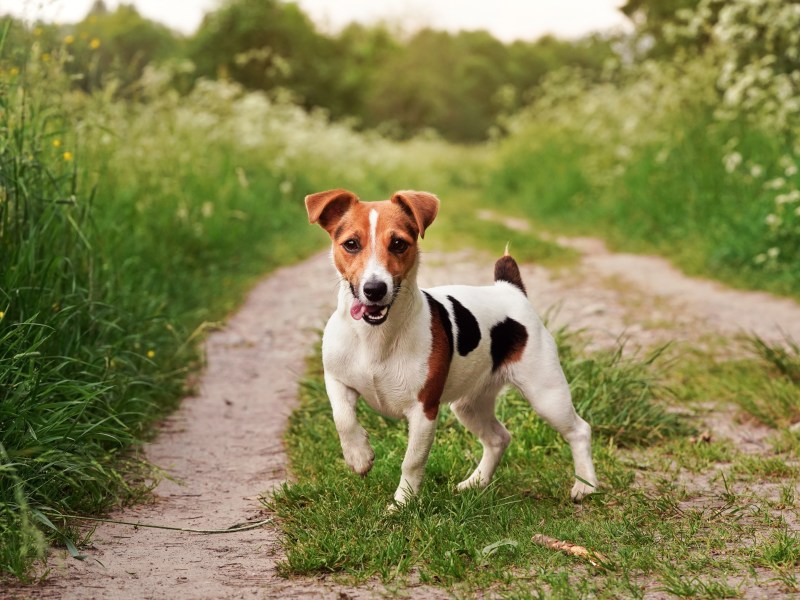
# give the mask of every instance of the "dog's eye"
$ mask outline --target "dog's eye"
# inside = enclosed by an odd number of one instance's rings
[[[347,239],[342,245],[348,253],[354,254],[360,251],[360,245],[357,239]]]
[[[408,242],[398,238],[394,238],[390,243],[389,250],[393,253],[398,254],[402,254],[409,246]]]

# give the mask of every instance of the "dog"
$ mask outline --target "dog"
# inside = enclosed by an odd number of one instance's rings
[[[577,502],[598,486],[591,454],[591,428],[574,410],[569,387],[560,365],[556,344],[529,302],[517,263],[507,253],[495,263],[494,286],[452,285],[420,290],[416,283],[420,252],[417,243],[437,216],[440,202],[434,194],[420,191],[400,191],[385,201],[363,202],[348,190],[336,189],[309,195],[304,198],[310,224],[318,223],[330,236],[332,261],[341,279],[338,292],[338,305],[323,331],[322,350],[325,383],[346,463],[357,475],[366,476],[375,458],[366,432],[355,417],[358,395],[381,415],[408,419],[408,444],[392,508],[402,507],[419,491],[436,430],[439,407],[448,403],[461,424],[478,437],[484,450],[477,468],[456,487],[460,490],[488,485],[512,437],[495,416],[496,396],[504,385],[513,385],[526,397],[533,409],[565,438],[572,450],[576,480],[570,495]]]

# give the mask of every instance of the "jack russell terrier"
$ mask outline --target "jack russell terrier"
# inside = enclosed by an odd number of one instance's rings
[[[516,262],[507,253],[495,263],[494,286],[451,285],[421,290],[416,283],[419,255],[417,243],[438,213],[439,199],[430,192],[398,191],[390,200],[365,203],[349,191],[338,189],[309,195],[304,199],[310,223],[319,223],[332,238],[332,261],[341,278],[337,308],[325,326],[322,347],[325,382],[346,464],[363,477],[373,466],[374,454],[365,431],[355,417],[358,394],[377,412],[393,418],[405,417],[409,424],[409,440],[394,501],[398,507],[406,503],[420,488],[436,428],[439,406],[449,403],[458,420],[481,440],[484,455],[474,471],[457,489],[487,486],[512,436],[495,416],[496,395],[505,384],[512,384],[527,398],[533,409],[564,437],[572,449],[576,479],[570,495],[577,502],[596,488],[597,480],[591,456],[591,427],[575,412],[553,339],[530,304]]]

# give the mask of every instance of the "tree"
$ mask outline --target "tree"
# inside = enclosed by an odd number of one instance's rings
[[[679,11],[696,8],[701,0],[628,0],[620,9],[634,24],[636,28],[636,36],[640,41],[639,45],[644,51],[647,56],[658,58],[670,58],[679,47],[696,47],[704,45],[708,41],[706,37],[699,38],[690,43],[685,39],[680,41],[672,39],[668,32],[669,28],[679,22]]]
[[[367,104],[370,90],[374,87],[376,77],[382,72],[388,62],[402,52],[403,46],[385,25],[368,26],[352,23],[343,29],[334,39],[334,54],[330,67],[333,71],[333,84],[325,106],[330,112],[333,118],[354,117],[361,123],[375,123],[369,116]]]
[[[269,90],[278,87],[286,87],[295,92],[300,102],[306,107],[324,106],[335,75],[332,68],[335,47],[330,39],[318,34],[312,22],[297,5],[284,3],[277,0],[229,0],[219,9],[206,15],[198,31],[190,42],[189,56],[195,62],[198,77],[229,77],[252,89]]]
[[[425,29],[413,36],[400,51],[391,56],[376,75],[367,102],[370,123],[392,122],[404,134],[412,134],[426,128],[433,128],[449,138],[461,141],[476,141],[484,138],[493,122],[496,112],[493,102],[497,91],[506,79],[506,47],[485,31],[461,32],[455,35],[440,31]]]
[[[117,78],[123,89],[138,80],[147,64],[177,55],[181,42],[171,30],[164,26],[141,16],[133,5],[120,4],[114,12],[107,11],[102,0],[98,0],[84,19],[74,27],[74,31],[66,37],[73,59],[66,67],[73,74],[81,76],[80,85],[87,91],[104,85],[109,78]]]

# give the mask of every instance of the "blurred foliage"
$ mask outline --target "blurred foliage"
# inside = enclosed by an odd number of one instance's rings
[[[703,46],[709,41],[706,35],[684,40],[685,44],[678,44],[669,33],[679,20],[679,14],[683,11],[695,9],[700,0],[627,0],[619,9],[632,20],[636,27],[635,37],[637,41],[637,47],[639,52],[649,57],[664,57],[672,55],[680,47],[689,48],[698,48]]]
[[[106,10],[102,0],[98,0],[87,16],[72,28],[65,27],[63,41],[69,52],[71,60],[67,63],[66,71],[73,75],[79,86],[86,91],[99,89],[113,79],[124,91],[140,78],[148,64],[175,56],[182,48],[181,40],[168,28],[141,16],[133,6],[122,4],[113,13]]]
[[[800,11],[800,0],[700,0],[695,8],[653,13],[654,3],[640,3],[638,41],[657,34],[667,52],[625,55],[596,82],[575,71],[563,70],[545,77],[536,100],[505,123],[510,133],[503,142],[492,181],[492,195],[511,208],[553,225],[595,235],[599,232],[620,247],[669,255],[684,269],[740,285],[800,296]]]
[[[225,3],[217,10],[206,15],[198,31],[189,42],[189,57],[196,64],[198,77],[232,79],[251,89],[268,90],[283,86],[292,91],[305,106],[322,106],[336,76],[330,57],[335,52],[333,40],[318,34],[311,20],[294,4],[285,4],[276,0],[239,0]]]
[[[32,30],[17,26],[10,47],[26,48],[36,41],[46,55],[64,52],[65,70],[73,76],[74,84],[85,91],[95,91],[113,82],[117,96],[136,97],[140,89],[136,84],[148,65],[180,64],[173,86],[184,94],[201,79],[232,80],[250,90],[268,91],[273,98],[289,98],[307,109],[323,109],[335,119],[349,119],[362,128],[378,128],[384,133],[400,139],[431,130],[451,140],[463,142],[483,141],[494,132],[498,118],[520,108],[533,97],[544,75],[565,66],[581,69],[591,78],[598,79],[606,62],[614,56],[612,38],[593,36],[577,41],[562,41],[547,35],[538,41],[504,44],[485,31],[464,31],[454,34],[426,29],[409,36],[391,30],[387,25],[351,25],[336,34],[323,34],[296,4],[275,0],[225,0],[217,9],[207,14],[196,32],[188,39],[140,15],[132,5],[121,5],[111,12],[101,0],[97,0],[88,15],[78,24],[58,26],[38,24]],[[25,60],[6,56],[20,69]]]

